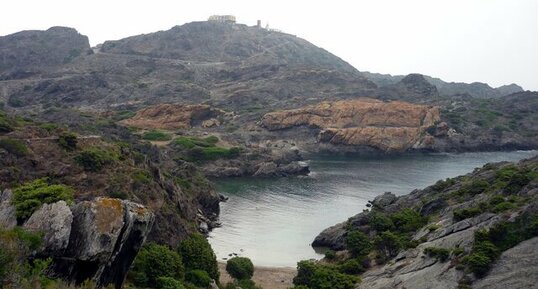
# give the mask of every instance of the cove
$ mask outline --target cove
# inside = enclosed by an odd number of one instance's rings
[[[221,216],[222,227],[214,229],[209,236],[209,241],[214,249],[218,259],[222,261],[232,253],[251,258],[256,266],[295,267],[297,262],[304,259],[320,258],[324,255],[315,252],[310,245],[316,235],[326,228],[341,222],[365,209],[367,202],[376,196],[388,191],[401,195],[433,184],[438,180],[465,174],[489,162],[516,161],[538,155],[538,151],[515,151],[513,152],[485,152],[429,154],[415,154],[396,156],[359,157],[318,155],[310,158],[309,163],[311,171],[309,176],[282,178],[236,178],[215,181],[219,192],[229,197],[228,201],[221,204]]]

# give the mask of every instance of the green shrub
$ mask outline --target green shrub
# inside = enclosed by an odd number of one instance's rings
[[[380,234],[376,237],[374,241],[374,245],[383,261],[390,258],[395,257],[403,246],[403,242],[399,236],[389,231],[385,231]]]
[[[433,247],[428,247],[424,249],[424,253],[429,256],[437,259],[441,261],[441,262],[445,262],[448,258],[450,254],[450,250],[445,248]]]
[[[356,283],[360,280],[358,277],[338,272],[336,268],[317,264],[311,261],[300,261],[298,264],[298,271],[297,275],[293,280],[295,287],[304,286],[311,289],[350,289],[354,288]]]
[[[7,152],[16,156],[19,157],[25,156],[28,152],[28,148],[27,147],[22,141],[14,139],[8,138],[3,138],[5,139],[0,139],[0,148],[4,148]]]
[[[243,257],[235,257],[228,260],[226,266],[226,271],[234,278],[239,280],[244,279],[249,279],[253,276],[254,268],[253,264],[249,258]]]
[[[180,255],[176,252],[163,245],[158,245],[153,243],[149,243],[142,248],[136,257],[129,273],[129,276],[135,285],[143,287],[150,287],[157,283],[157,279],[160,277],[167,277],[180,280],[184,277],[184,269]]]
[[[199,234],[194,234],[180,243],[178,250],[183,259],[183,262],[187,270],[202,270],[208,273],[212,279],[218,280],[219,278],[218,264],[213,250],[205,238]]]
[[[489,271],[490,265],[493,261],[487,256],[481,253],[473,253],[463,258],[463,263],[467,265],[471,271],[477,275],[478,276],[483,276]]]
[[[456,210],[453,213],[453,217],[455,221],[460,221],[469,218],[479,215],[484,211],[478,207],[470,207],[472,208],[468,208]]]
[[[205,138],[189,137],[182,136],[177,138],[175,138],[173,143],[178,145],[186,149],[191,149],[198,146],[199,147],[214,147],[219,140],[218,137],[214,136],[210,136]]]
[[[347,260],[338,266],[338,269],[341,273],[355,275],[363,273],[365,269],[360,260],[355,258],[356,259],[351,259]]]
[[[206,271],[200,270],[191,270],[193,271],[188,271],[185,276],[185,280],[198,287],[207,288],[210,284],[212,280],[212,279]]]
[[[225,289],[240,289],[238,288],[245,289],[262,289],[262,288],[256,285],[255,282],[249,279],[243,279],[241,280],[236,280],[233,282],[232,283],[228,283],[225,287]]]
[[[334,260],[336,257],[336,252],[332,250],[327,250],[324,255],[327,260]]]
[[[59,136],[58,143],[59,145],[67,151],[72,151],[76,149],[77,145],[77,136],[73,133],[63,133],[63,134]]]
[[[156,280],[156,284],[155,288],[158,289],[185,289],[181,282],[171,277],[158,277]]]
[[[390,218],[396,230],[403,233],[408,232],[414,232],[427,224],[427,218],[420,215],[420,213],[414,210],[410,209],[405,209],[390,215]]]
[[[369,222],[370,226],[374,228],[377,232],[390,231],[394,230],[394,225],[391,219],[385,215],[381,213],[373,211],[369,216]]]
[[[202,148],[201,153],[203,160],[214,160],[222,158],[234,158],[238,156],[240,152],[240,149],[236,147],[233,147],[229,149],[220,147],[208,147],[203,149]]]
[[[73,201],[73,194],[74,190],[70,187],[59,184],[49,184],[47,178],[43,178],[21,185],[13,190],[14,197],[13,199],[13,203],[16,209],[16,215],[19,220],[24,220],[31,216],[34,211],[35,211],[44,204],[48,204],[63,200],[69,203]]]
[[[151,182],[152,178],[151,174],[147,171],[143,170],[138,170],[140,171],[137,171],[132,174],[132,178],[136,183],[143,184],[147,184]]]
[[[104,150],[95,148],[91,148],[85,150],[81,152],[75,157],[75,161],[86,170],[96,172],[101,170],[104,166],[112,163],[119,158],[115,153],[108,150]]]
[[[372,250],[373,246],[368,237],[363,233],[359,231],[355,230],[356,231],[351,231],[347,233],[346,240],[346,246],[353,256],[357,257],[358,256],[363,256],[367,255]]]
[[[488,189],[490,185],[487,181],[483,180],[473,180],[473,181],[465,185],[459,192],[461,194],[465,194],[476,195],[481,193]]]
[[[508,202],[505,201],[498,204],[493,207],[493,212],[495,212],[497,213],[505,211],[516,208],[517,207],[514,203]]]
[[[157,141],[167,141],[172,139],[172,137],[167,133],[160,131],[156,130],[152,130],[143,133],[142,137],[144,140]]]
[[[438,192],[442,192],[443,191],[447,188],[455,184],[455,180],[451,178],[446,178],[446,180],[440,180],[436,182],[433,186],[431,186],[432,189]]]

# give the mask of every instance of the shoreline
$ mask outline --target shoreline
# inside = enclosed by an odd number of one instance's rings
[[[293,277],[295,277],[298,269],[291,267],[275,267],[259,266],[255,266],[254,274],[252,280],[258,285],[265,289],[286,289],[294,286],[293,283]],[[218,261],[218,265],[220,273],[220,283],[223,285],[234,280],[231,277],[226,271],[226,262]]]

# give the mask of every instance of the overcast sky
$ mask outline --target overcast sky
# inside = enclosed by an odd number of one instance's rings
[[[206,19],[213,14],[231,14],[236,16],[239,23],[254,25],[257,19],[270,26],[301,37],[337,55],[362,71],[396,74],[421,73],[441,78],[446,81],[485,82],[493,86],[512,83],[517,83],[530,90],[538,90],[538,0],[380,0],[282,1],[278,0],[250,1],[199,0],[179,1],[150,0],[144,1],[95,0],[91,1],[61,0],[4,0],[1,5],[0,36],[28,29],[46,29],[52,26],[69,26],[88,36],[92,45],[133,35],[169,29],[173,26]]]

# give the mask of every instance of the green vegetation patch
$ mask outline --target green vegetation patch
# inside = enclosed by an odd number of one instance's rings
[[[296,289],[302,288],[313,289],[324,289],[328,288],[339,289],[350,289],[354,288],[356,283],[360,281],[359,277],[339,272],[337,268],[333,266],[318,264],[312,261],[300,261],[297,268],[298,270],[297,276],[293,279],[294,287]]]
[[[220,159],[225,158],[235,158],[240,155],[241,151],[238,147],[227,148],[221,147],[216,146],[219,140],[216,136],[211,136],[204,138],[182,136],[174,139],[173,144],[177,146],[183,150],[184,154],[183,158],[188,161],[203,161]]]
[[[142,137],[144,140],[155,141],[168,141],[172,139],[171,135],[167,133],[157,130],[152,130],[143,133]]]
[[[118,155],[114,152],[110,150],[107,150],[95,148],[90,148],[82,151],[75,157],[75,161],[86,170],[95,172],[99,171],[106,165],[110,164],[119,159]]]
[[[62,200],[71,203],[73,200],[73,188],[60,184],[49,184],[49,183],[47,178],[43,178],[21,185],[13,190],[14,195],[13,202],[16,209],[16,215],[19,220],[24,220],[28,218],[40,207],[44,204],[50,204]]]
[[[14,155],[18,157],[20,157],[24,156],[28,154],[28,148],[25,143],[19,140],[10,138],[2,138],[4,139],[0,139],[0,148],[2,148],[5,150],[9,153]]]
[[[184,268],[181,257],[176,251],[172,250],[167,245],[158,245],[154,243],[149,243],[142,248],[136,257],[129,273],[129,276],[135,285],[142,287],[152,287],[157,284],[159,279],[163,277],[172,279],[178,282],[174,282],[167,278],[165,282],[161,279],[161,282],[168,284],[181,284],[180,281],[184,276]],[[161,288],[176,288],[174,287],[158,287]]]
[[[253,264],[249,258],[243,257],[235,257],[228,260],[226,266],[226,271],[234,278],[238,280],[248,279],[252,278],[254,272],[254,268]]]
[[[3,112],[0,112],[0,133],[5,133],[13,131],[17,125],[17,122],[12,118],[8,116]]]
[[[61,134],[58,139],[58,143],[61,147],[67,151],[71,151],[76,150],[78,141],[77,139],[77,135],[73,133],[67,132],[62,134]]]
[[[219,276],[218,266],[215,254],[213,250],[205,237],[199,234],[194,234],[180,243],[178,250],[182,257],[186,270],[202,270],[208,273],[211,278],[218,280]]]
[[[429,256],[436,259],[442,261],[440,262],[445,262],[449,258],[451,250],[445,248],[435,247],[428,247],[424,249],[424,253]]]

